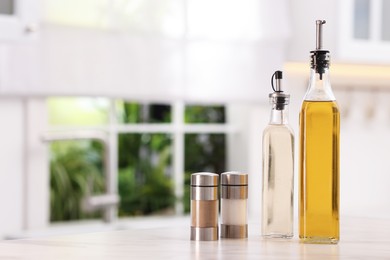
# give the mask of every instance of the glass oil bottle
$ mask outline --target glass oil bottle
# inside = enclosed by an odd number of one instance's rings
[[[294,183],[293,179],[294,165],[294,136],[292,128],[288,125],[288,108],[290,95],[284,93],[281,85],[282,71],[276,71],[271,78],[271,82],[274,92],[269,95],[270,101],[272,105],[271,115],[269,124],[265,129],[263,133],[263,175],[262,198],[262,236],[266,238],[291,238],[293,235],[293,189]],[[274,88],[274,78],[276,83]]]
[[[330,60],[329,51],[322,49],[322,26],[326,22],[322,20],[316,20],[316,50],[311,52],[311,70],[309,86],[302,105],[300,113],[300,158],[299,165],[300,169],[299,192],[299,236],[302,242],[307,243],[337,243],[339,239],[339,150],[340,118],[339,111],[331,86],[329,78],[329,66]]]

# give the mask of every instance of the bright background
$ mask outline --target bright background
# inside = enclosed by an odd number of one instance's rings
[[[298,118],[300,105],[306,89],[309,75],[309,52],[315,48],[315,19],[325,19],[323,46],[331,51],[331,82],[342,113],[341,134],[341,222],[343,216],[390,218],[390,174],[388,165],[390,141],[390,22],[387,15],[390,11],[389,0],[294,0],[246,0],[83,0],[5,0],[0,2],[0,117],[3,121],[0,133],[0,237],[7,238],[33,236],[40,232],[48,232],[61,225],[77,224],[78,231],[93,222],[107,227],[136,216],[172,216],[188,214],[188,176],[195,171],[220,172],[234,170],[247,172],[250,178],[249,211],[252,220],[260,222],[261,180],[261,137],[269,116],[268,94],[271,90],[270,77],[275,70],[284,70],[284,85],[291,95],[290,120],[298,142]]]

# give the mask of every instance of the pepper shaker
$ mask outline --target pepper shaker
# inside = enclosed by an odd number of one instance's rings
[[[218,240],[218,189],[219,177],[216,173],[201,172],[199,173],[195,173],[191,175],[191,190],[190,194],[191,200],[191,240],[207,241]]]

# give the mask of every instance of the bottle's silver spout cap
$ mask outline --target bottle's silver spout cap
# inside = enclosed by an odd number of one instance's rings
[[[316,50],[323,50],[322,39],[322,25],[326,23],[326,21],[324,20],[316,20]]]
[[[324,20],[316,20],[316,49],[313,51],[311,51],[311,68],[316,70],[314,71],[319,74],[320,80],[322,80],[323,75],[325,71],[325,69],[329,69],[330,58],[329,51],[323,49],[323,25],[327,22]]]
[[[269,94],[270,102],[273,106],[274,105],[277,110],[283,110],[285,107],[285,105],[288,105],[290,96],[289,94],[284,93],[282,86],[282,81],[283,75],[282,71],[275,71],[271,78],[271,85],[274,92]]]
[[[282,71],[275,71],[275,74],[274,72],[273,76],[275,80],[275,87],[274,87],[272,79],[271,80],[271,85],[274,91],[277,92],[283,92],[282,88],[281,81],[283,77],[283,75]]]

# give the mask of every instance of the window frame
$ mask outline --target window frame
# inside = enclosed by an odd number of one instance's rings
[[[343,1],[339,1],[339,15],[338,15],[340,23],[338,38],[339,50],[339,56],[341,60],[355,62],[373,62],[385,64],[390,63],[390,41],[385,41],[381,40],[382,20],[382,0],[370,0],[371,7],[370,10],[370,31],[368,39],[358,39],[354,38],[354,6],[355,0],[345,0]]]
[[[124,123],[118,122],[115,99],[109,98],[109,119],[107,125],[97,126],[53,126],[49,127],[49,131],[60,132],[65,132],[70,135],[72,132],[89,131],[103,131],[107,133],[108,139],[108,173],[106,186],[106,190],[107,195],[118,195],[118,140],[119,134],[154,133],[159,133],[170,134],[172,137],[172,174],[174,185],[174,193],[176,198],[175,207],[175,212],[178,216],[184,213],[184,206],[182,198],[184,197],[185,159],[184,151],[185,147],[185,134],[229,134],[238,132],[238,129],[227,122],[223,123],[185,123],[185,116],[184,118],[186,103],[183,101],[173,101],[165,104],[171,105],[172,111],[172,119],[170,123]],[[117,207],[110,207],[105,210],[110,222],[114,220],[117,216]],[[136,99],[131,101],[137,102]]]

